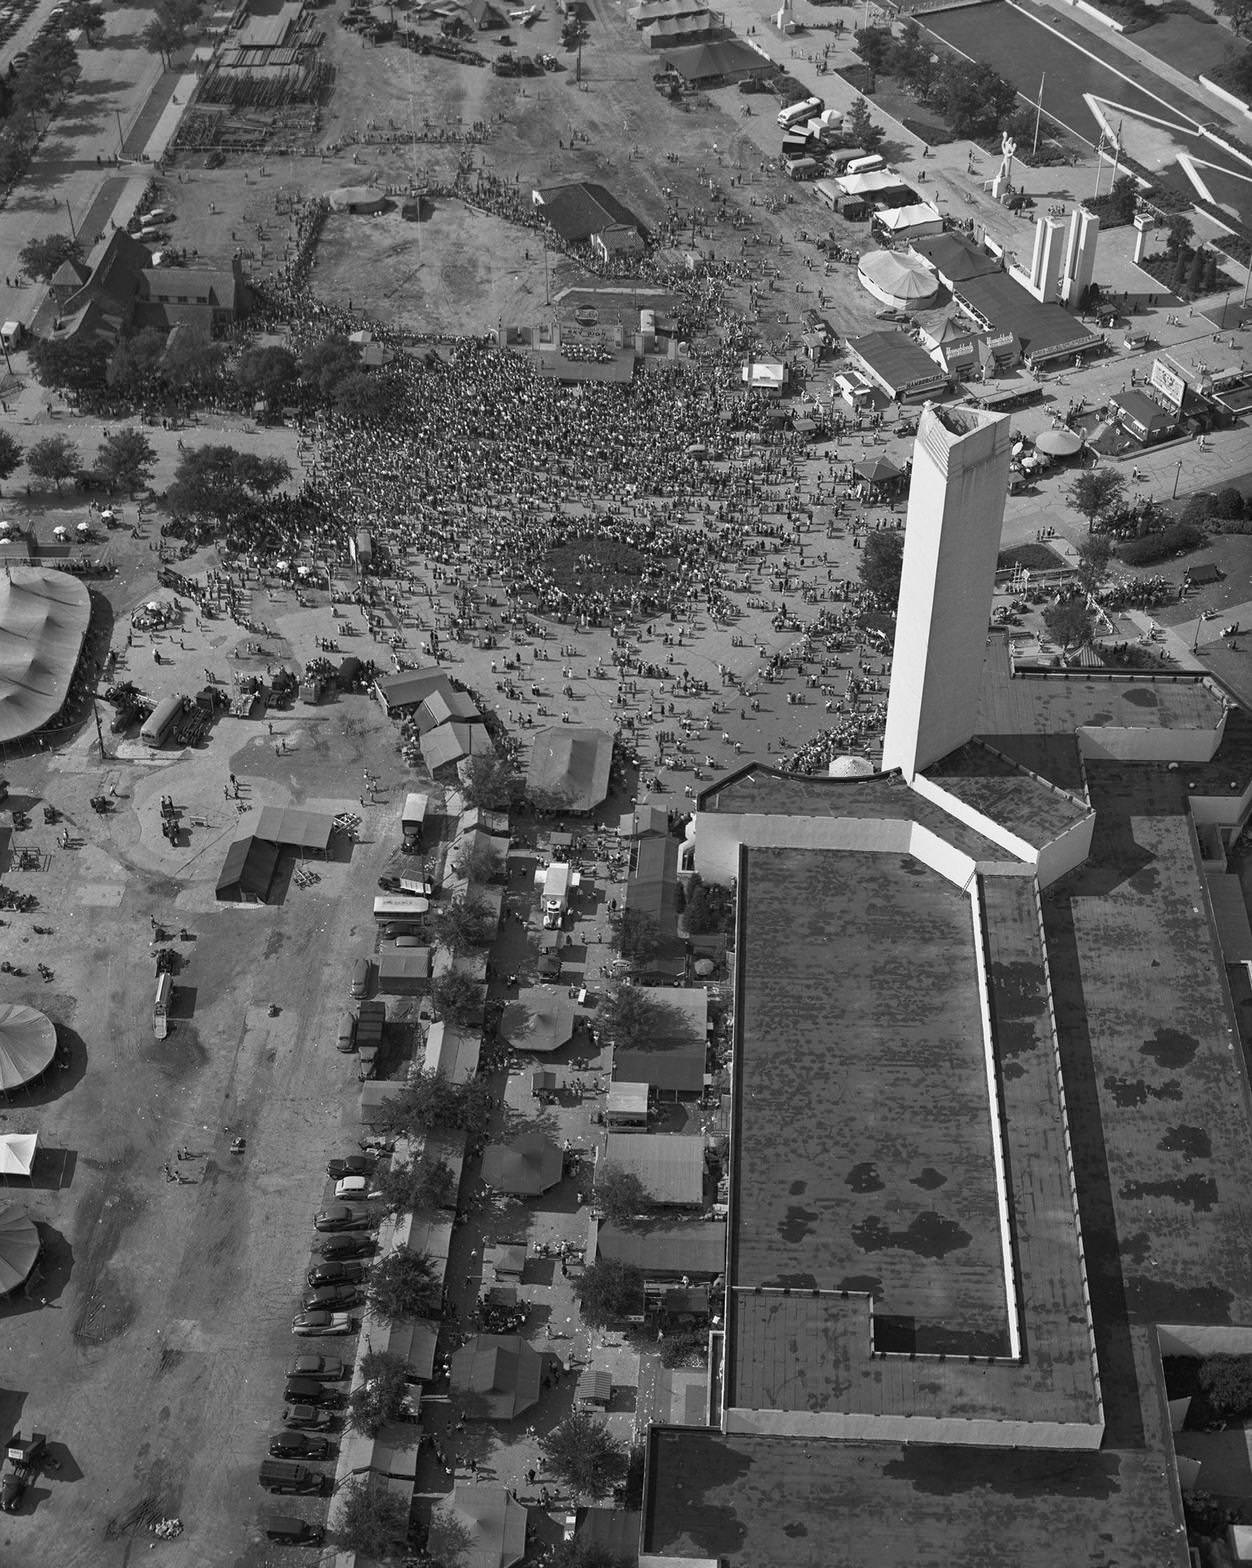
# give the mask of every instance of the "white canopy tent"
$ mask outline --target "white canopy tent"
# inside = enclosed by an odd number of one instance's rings
[[[30,1177],[36,1157],[38,1136],[34,1133],[13,1133],[0,1135],[0,1175]]]

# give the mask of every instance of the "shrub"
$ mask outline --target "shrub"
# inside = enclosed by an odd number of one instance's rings
[[[1120,549],[1120,557],[1125,564],[1134,566],[1151,564],[1165,560],[1180,552],[1196,548],[1204,541],[1205,533],[1200,526],[1181,520],[1155,534],[1127,542]]]

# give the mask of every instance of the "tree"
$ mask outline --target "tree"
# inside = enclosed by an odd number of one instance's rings
[[[1198,1381],[1212,1408],[1214,1415],[1242,1417],[1252,1411],[1252,1357],[1245,1355],[1215,1355],[1204,1359],[1198,1369]]]
[[[853,102],[845,118],[845,134],[850,140],[851,145],[862,147],[868,152],[876,151],[885,139],[885,130],[872,123],[868,106],[863,98],[858,97]]]
[[[431,1000],[436,1017],[456,1027],[471,1028],[482,1024],[485,1002],[484,988],[469,975],[455,969],[450,969],[434,979],[431,986]]]
[[[937,75],[930,97],[956,137],[985,138],[995,133],[1001,124],[1011,116],[1016,106],[1016,89],[989,66],[973,61],[953,59],[944,63]]]
[[[583,1410],[574,1410],[554,1429],[540,1437],[539,1446],[551,1471],[580,1493],[595,1498],[602,1497],[624,1478],[628,1463],[627,1449],[609,1430],[604,1420]]]
[[[1066,494],[1070,505],[1087,519],[1089,531],[1112,510],[1123,502],[1125,489],[1125,478],[1114,469],[1097,467],[1080,473]]]
[[[295,355],[287,348],[281,345],[253,346],[244,351],[235,368],[235,380],[242,390],[250,396],[280,402],[298,378],[299,370]]]
[[[23,454],[23,448],[9,432],[0,430],[0,481],[7,480],[20,465]]]
[[[1172,257],[1177,258],[1183,252],[1189,248],[1194,234],[1194,224],[1185,212],[1177,212],[1169,215],[1166,220],[1166,251]]]
[[[147,52],[157,53],[166,67],[170,66],[173,56],[183,47],[186,36],[186,26],[178,17],[170,5],[159,5],[140,36]]]
[[[480,840],[461,849],[453,860],[452,867],[455,874],[468,882],[491,883],[502,872],[505,863],[503,853],[497,855]]]
[[[375,1172],[371,1186],[381,1197],[385,1210],[392,1214],[423,1214],[455,1206],[457,1191],[452,1171],[444,1162],[424,1153],[408,1163],[394,1163]]]
[[[300,359],[300,376],[305,385],[324,398],[329,398],[337,386],[344,378],[360,369],[360,349],[341,335],[331,335],[307,347]]]
[[[461,792],[467,804],[492,809],[507,810],[522,799],[525,791],[524,781],[510,761],[497,755],[485,754],[468,758],[461,767]]]
[[[626,1223],[651,1207],[647,1192],[637,1175],[611,1162],[601,1162],[597,1169],[595,1181],[595,1201],[608,1219],[615,1223]]]
[[[348,1396],[345,1418],[347,1427],[372,1439],[389,1423],[399,1421],[405,1413],[409,1392],[406,1363],[399,1355],[370,1349],[364,1353],[361,1362],[362,1381]],[[417,1429],[414,1425],[412,1440],[401,1445],[409,1448],[417,1443]]]
[[[384,1102],[379,1113],[383,1130],[397,1135],[416,1136],[438,1128],[465,1131],[473,1137],[479,1137],[486,1132],[497,1103],[486,1078],[474,1076],[462,1083],[456,1083],[441,1073],[421,1070],[410,1075],[398,1093]]]
[[[1106,535],[1089,534],[1077,547],[1078,565],[1078,580],[1085,593],[1093,593],[1104,577],[1113,554],[1113,545]]]
[[[608,991],[599,1009],[598,1020],[599,1031],[612,1042],[616,1049],[629,1051],[643,1048],[660,1037],[677,1042],[689,1033],[685,1015],[675,1008],[661,1001],[647,988],[634,985],[617,985]]]
[[[400,386],[396,380],[377,372],[371,373],[361,370],[353,370],[342,376],[334,385],[332,403],[337,413],[358,423],[385,423],[399,406]]]
[[[366,1278],[368,1298],[371,1309],[381,1317],[391,1322],[438,1318],[442,1310],[442,1283],[434,1265],[423,1254],[400,1251],[381,1257],[371,1266]]]
[[[79,469],[79,456],[77,448],[64,436],[48,436],[32,444],[26,455],[27,469],[33,477],[53,481],[59,493],[62,480],[72,477]]]
[[[469,1528],[461,1517],[448,1505],[436,1505],[431,1510],[425,1546],[424,1568],[463,1568],[475,1543]]]
[[[571,1539],[557,1542],[549,1561],[550,1568],[632,1568],[636,1559],[615,1553],[608,1547],[598,1542],[575,1536]]]
[[[685,928],[692,936],[733,930],[735,914],[735,898],[730,888],[716,884],[705,884],[698,876],[693,878],[688,892],[684,915]]]
[[[481,898],[470,891],[442,902],[433,909],[430,918],[431,931],[437,942],[453,955],[462,955],[491,941],[495,933],[495,924],[489,908]]]
[[[650,916],[636,909],[622,909],[611,920],[617,945],[623,957],[639,967],[645,968],[659,956],[663,943],[662,934],[656,921]]]
[[[95,467],[106,488],[132,492],[151,477],[156,453],[151,443],[139,429],[124,428],[111,433],[103,439],[98,450]]]
[[[63,234],[55,234],[29,241],[19,253],[19,262],[23,272],[43,282],[48,282],[65,261],[82,262],[82,246],[76,238]]]
[[[249,514],[259,500],[291,474],[285,460],[245,453],[226,445],[210,445],[186,451],[180,459],[174,480],[166,492],[166,502],[175,514],[229,525]]]
[[[409,1507],[376,1478],[350,1478],[337,1491],[338,1511],[335,1529],[342,1550],[385,1562],[394,1560],[405,1551],[409,1529]]]
[[[643,1276],[641,1271],[616,1259],[608,1258],[594,1261],[575,1277],[573,1287],[584,1322],[593,1327],[605,1327],[639,1311],[643,1301]]]
[[[888,29],[876,27],[858,29],[854,34],[854,42],[857,54],[873,75],[885,74],[892,54],[893,44],[892,35]]]
[[[108,360],[105,375],[108,386],[130,392],[140,392],[158,378],[165,352],[167,334],[156,328],[144,328],[138,332],[118,339]]]
[[[103,382],[108,354],[107,344],[98,339],[86,343],[71,339],[34,338],[29,349],[29,357],[41,384],[48,388],[88,389],[99,386]]]
[[[1091,612],[1082,601],[1076,599],[1047,606],[1043,612],[1043,620],[1050,637],[1061,646],[1062,653],[1087,645],[1094,639],[1094,620]]]
[[[66,0],[61,20],[63,25],[67,30],[80,29],[92,40],[105,29],[105,10],[98,0]]]
[[[164,377],[172,387],[184,390],[204,391],[221,377],[227,351],[224,344],[189,333],[174,336],[168,340],[162,358],[162,370]]]
[[[894,612],[898,601],[903,554],[903,534],[898,531],[877,531],[864,535],[858,572],[863,586],[876,606],[881,609]]]
[[[1199,248],[1192,252],[1188,267],[1185,284],[1186,291],[1193,296],[1201,294],[1205,262],[1204,251]]]

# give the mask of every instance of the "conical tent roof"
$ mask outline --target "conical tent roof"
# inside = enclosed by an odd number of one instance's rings
[[[24,1283],[33,1269],[40,1250],[40,1243],[37,1228],[24,1210],[11,1206],[0,1210],[0,1294],[9,1294]]]
[[[30,1176],[35,1160],[38,1134],[32,1133],[12,1133],[0,1135],[0,1175]]]
[[[52,1061],[56,1050],[56,1033],[54,1024],[41,1012],[30,1006],[17,1004],[0,1006],[0,1091],[9,1092],[40,1076]]]

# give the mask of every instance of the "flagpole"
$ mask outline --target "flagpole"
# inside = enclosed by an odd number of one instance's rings
[[[1046,72],[1041,75],[1041,80],[1037,104],[1037,109],[1032,150],[1032,157],[1037,155],[1041,116],[1043,90],[1046,79]]]

